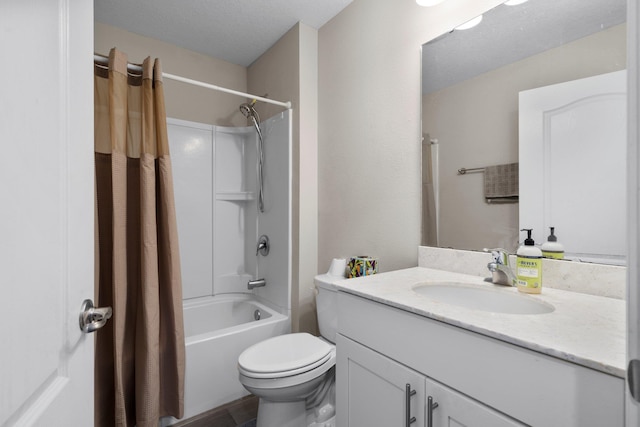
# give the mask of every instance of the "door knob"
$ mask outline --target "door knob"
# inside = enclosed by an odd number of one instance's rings
[[[83,333],[91,333],[103,327],[112,315],[112,307],[95,308],[92,299],[86,299],[82,304],[79,319],[79,324],[80,328]]]
[[[640,402],[640,359],[633,359],[628,363],[627,376],[627,380],[629,388],[630,393],[632,397],[636,402]]]

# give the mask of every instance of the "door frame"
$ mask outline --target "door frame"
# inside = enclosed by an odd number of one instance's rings
[[[627,262],[627,360],[640,358],[640,319],[639,315],[640,297],[640,278],[639,274],[640,262],[640,209],[639,205],[640,177],[638,170],[640,152],[639,148],[640,138],[640,119],[638,121],[640,93],[640,55],[638,51],[640,47],[640,9],[638,0],[628,0],[627,7],[627,37],[628,101],[627,188],[628,193],[627,204],[628,213],[627,224],[628,241]],[[627,380],[625,390],[625,424],[630,427],[640,425],[640,404],[631,397]]]

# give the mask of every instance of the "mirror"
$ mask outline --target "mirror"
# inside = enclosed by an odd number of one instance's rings
[[[485,167],[519,163],[519,92],[618,71],[626,69],[626,0],[530,0],[522,4],[511,6],[502,4],[484,14],[480,24],[468,30],[454,30],[426,43],[422,48],[422,106],[423,154],[422,245],[479,251],[487,247],[502,247],[514,253],[524,237],[519,228],[529,228],[519,222],[519,203],[511,197],[487,199],[484,193]],[[537,245],[544,243],[548,230],[533,230]],[[624,182],[607,182],[609,187],[626,188]],[[567,248],[561,229],[556,228],[556,233]],[[613,180],[608,174],[602,174],[602,180]],[[521,184],[519,198],[525,198]]]

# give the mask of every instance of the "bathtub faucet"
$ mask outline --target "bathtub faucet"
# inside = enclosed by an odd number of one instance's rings
[[[269,254],[270,248],[270,244],[268,236],[264,235],[261,235],[258,241],[256,249],[256,255],[261,254],[262,256],[266,256]]]
[[[266,282],[264,278],[260,279],[252,280],[249,280],[247,285],[249,290],[251,290],[257,287],[264,287],[266,284]]]

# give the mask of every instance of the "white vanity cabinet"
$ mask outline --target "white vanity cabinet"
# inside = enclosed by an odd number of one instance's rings
[[[494,410],[433,380],[426,378],[426,388],[427,402],[425,408],[427,415],[431,404],[432,426],[449,426],[486,427],[523,427],[523,424],[514,420],[509,417]]]
[[[624,382],[621,378],[539,353],[499,340],[381,303],[340,291],[338,299],[337,378],[337,426],[342,427],[380,427],[407,426],[407,400],[410,404],[409,419],[415,417],[414,427],[429,427],[427,401],[430,396],[438,405],[432,412],[432,427],[464,425],[468,427],[521,426],[602,427],[623,426]],[[407,383],[416,393],[408,397]]]
[[[425,426],[424,402],[426,402],[424,376],[380,354],[343,336],[337,335],[337,363],[341,380],[338,384],[337,395],[349,404],[342,405],[337,413],[337,426],[346,427],[404,426],[415,416],[414,426]]]
[[[337,340],[339,346],[338,361],[340,378],[337,393],[342,402],[337,413],[337,425],[347,427],[406,426],[423,427],[446,426],[489,427],[514,427],[523,425],[409,368],[381,354],[339,334]]]

